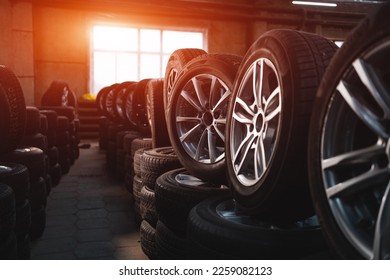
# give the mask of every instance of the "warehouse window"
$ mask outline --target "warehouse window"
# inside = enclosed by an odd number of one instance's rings
[[[151,29],[144,29],[125,27],[118,27],[97,25],[93,27],[92,36],[91,78],[92,84],[92,92],[97,94],[100,89],[111,84],[126,81],[138,81],[145,78],[159,78],[164,76],[165,67],[171,53],[175,50],[181,48],[204,48],[204,32],[188,32],[171,30]]]

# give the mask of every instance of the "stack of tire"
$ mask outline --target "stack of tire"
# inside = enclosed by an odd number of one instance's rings
[[[59,151],[57,147],[57,138],[58,116],[56,112],[52,110],[40,110],[40,112],[42,119],[47,124],[47,128],[46,132],[42,132],[47,138],[48,149],[47,153],[49,158],[49,162],[48,171],[51,177],[53,186],[57,186],[59,184],[62,177],[62,168],[59,161]]]
[[[228,54],[200,54],[191,49],[175,50],[168,63],[164,82],[165,114],[170,141],[179,160],[185,169],[168,172],[158,178],[155,188],[155,200],[158,219],[155,238],[158,258],[223,259],[293,259],[306,258],[327,249],[318,220],[315,216],[308,190],[306,151],[311,108],[322,76],[337,48],[334,43],[320,36],[294,30],[274,30],[265,33],[254,43],[243,58]]]
[[[79,146],[80,140],[79,131],[80,123],[77,116],[77,99],[75,94],[66,82],[61,80],[54,80],[42,96],[40,110],[45,112],[50,111],[54,111],[57,115],[57,124],[51,125],[57,128],[49,133],[52,134],[49,142],[58,149],[59,163],[61,167],[63,175],[68,173],[71,166],[79,156]],[[51,112],[52,117],[54,123],[54,114]]]
[[[30,182],[29,171],[24,165],[0,161],[0,168],[1,200],[0,207],[1,211],[0,228],[0,254],[2,259],[28,259],[30,256],[29,234],[31,222],[31,208],[28,198],[30,190]],[[2,120],[0,124],[0,158],[4,155],[13,152],[21,142],[24,134],[26,123],[26,106],[22,90],[19,82],[15,75],[11,70],[4,66],[0,66],[0,119]]]
[[[99,144],[100,148],[106,150],[106,160],[108,168],[119,180],[127,179],[126,158],[129,155],[131,143],[129,139],[125,140],[126,135],[129,133],[135,134],[139,137],[146,137],[150,135],[150,128],[147,117],[146,108],[146,99],[145,88],[149,81],[148,79],[137,82],[125,82],[108,86],[100,90],[97,96],[96,101],[98,109],[101,115],[100,119],[99,136],[100,134]]]

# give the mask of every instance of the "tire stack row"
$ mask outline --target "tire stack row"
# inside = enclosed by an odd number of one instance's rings
[[[54,105],[49,107],[39,108],[30,106],[26,107],[23,93],[19,81],[11,70],[4,66],[0,66],[0,116],[2,121],[0,127],[0,210],[0,249],[2,259],[30,259],[30,241],[39,238],[43,234],[46,224],[46,211],[47,197],[54,186],[58,185],[63,174],[60,164],[60,155],[57,134],[60,121],[56,111],[61,112],[66,107]],[[78,154],[77,140],[73,143],[73,160]],[[45,103],[54,99],[45,95]],[[77,137],[76,123],[73,130],[74,137]],[[68,129],[70,124],[66,123]]]
[[[15,152],[22,139],[25,132],[26,122],[26,106],[22,90],[19,82],[15,75],[11,70],[4,66],[0,66],[0,115],[1,119],[0,132],[0,173],[1,195],[1,214],[0,243],[4,251],[1,251],[1,258],[6,259],[29,259],[30,255],[30,239],[29,235],[32,221],[30,201],[31,194],[30,189],[30,181],[37,182],[38,178],[30,179],[29,171],[26,166],[18,163],[4,162],[3,157],[7,156]]]

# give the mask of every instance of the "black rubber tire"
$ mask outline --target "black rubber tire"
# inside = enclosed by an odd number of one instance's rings
[[[187,250],[189,259],[303,259],[317,252],[324,250],[327,246],[322,234],[318,221],[314,217],[310,220],[306,222],[301,222],[283,227],[270,224],[241,213],[237,210],[235,204],[230,194],[221,196],[214,197],[201,202],[192,209],[188,217],[187,237],[188,245]]]
[[[103,87],[98,93],[96,97],[96,106],[98,110],[99,114],[105,117],[108,117],[105,115],[104,106],[106,96],[108,93],[110,87],[108,85],[107,87]]]
[[[143,150],[150,149],[152,145],[152,142],[150,138],[138,138],[133,140],[131,150],[131,157],[133,158],[132,175],[136,175],[140,177],[141,177],[141,158],[143,154]]]
[[[40,149],[44,152],[46,153],[48,150],[48,137],[40,133],[35,133],[37,134],[25,135],[23,138],[20,144],[22,146],[28,146],[35,147]]]
[[[54,80],[50,85],[43,95],[41,101],[42,106],[71,106],[75,108],[77,108],[77,99],[74,93],[70,88],[67,82],[60,80]]]
[[[69,122],[73,122],[75,120],[76,116],[75,108],[71,106],[43,106],[38,108],[41,110],[52,110],[56,112],[58,116],[63,116],[68,118]]]
[[[194,177],[190,177],[191,181],[186,179],[184,176],[191,176],[185,169],[181,168],[166,172],[157,179],[155,187],[155,198],[156,210],[158,214],[158,219],[174,232],[184,235],[186,231],[187,220],[190,210],[201,201],[214,195],[230,192],[227,188],[221,185],[216,185],[204,182]],[[185,178],[181,182],[176,179]],[[194,179],[198,181],[193,185]]]
[[[28,106],[26,108],[26,124],[25,135],[33,135],[37,133],[39,133],[40,127],[40,113],[38,107]]]
[[[0,182],[5,184],[11,187],[14,193],[15,201],[17,207],[24,204],[28,196],[30,189],[29,173],[28,169],[24,165],[12,163],[0,163]]]
[[[114,83],[116,84],[112,84],[107,90],[107,92],[104,96],[104,101],[102,105],[104,114],[110,121],[115,122],[114,109],[115,103],[114,105],[113,95],[115,91],[119,84],[118,83]]]
[[[131,131],[125,135],[123,141],[123,146],[125,153],[131,155],[132,151],[132,144],[133,140],[134,140],[141,137],[141,134],[137,131]]]
[[[144,151],[141,162],[140,170],[141,172],[141,176],[144,186],[146,186],[153,191],[156,181],[158,177],[168,171],[182,167],[182,165],[176,156],[173,147],[162,147],[160,148],[148,149]]]
[[[163,223],[159,220],[156,227],[155,235],[156,257],[161,260],[185,260],[187,255],[186,248],[186,237],[173,231]]]
[[[129,122],[126,115],[126,101],[128,93],[128,87],[132,85],[137,83],[133,82],[126,81],[118,85],[113,92],[113,118],[116,123],[120,123],[125,125],[129,125]]]
[[[141,223],[140,228],[140,242],[142,250],[147,257],[152,260],[156,259],[156,250],[155,245],[156,247],[155,240],[155,233],[156,229],[152,226],[145,220],[144,219]]]
[[[185,168],[194,175],[205,180],[218,183],[227,184],[225,152],[225,128],[227,113],[227,106],[233,89],[234,81],[242,57],[228,54],[204,54],[194,59],[185,66],[180,73],[171,92],[170,101],[166,109],[167,124],[170,141],[175,150],[177,157]],[[199,99],[197,91],[203,92],[203,96]],[[200,81],[195,84],[193,83],[198,76]],[[178,121],[187,117],[190,121]],[[218,88],[211,86],[214,84],[222,88]],[[181,93],[186,92],[186,97]],[[189,103],[189,99],[194,100]]]
[[[132,194],[134,203],[135,221],[136,225],[139,226],[142,220],[141,214],[140,211],[140,199],[141,191],[142,187],[143,187],[141,178],[138,176],[134,176],[133,179],[133,185],[132,183],[133,188],[133,192]]]
[[[26,104],[21,86],[15,74],[8,68],[0,64],[0,120],[1,118],[0,127],[0,155],[14,150],[19,144],[24,134],[26,125]]]
[[[292,30],[272,30],[260,36],[247,52],[236,78],[236,82],[229,107],[226,135],[226,158],[230,185],[235,198],[245,211],[270,221],[296,221],[312,216],[314,212],[309,192],[307,169],[307,144],[308,128],[313,104],[318,86],[325,70],[337,48],[333,42],[320,36]],[[281,90],[275,91],[280,100],[274,102],[281,113],[276,113],[272,120],[277,122],[275,129],[275,139],[271,139],[274,147],[268,151],[267,165],[263,169],[261,175],[257,176],[254,168],[249,166],[250,160],[242,173],[238,176],[235,173],[236,161],[233,149],[238,148],[244,140],[238,136],[240,131],[233,131],[232,125],[238,126],[238,122],[233,117],[234,110],[244,108],[235,100],[249,97],[237,95],[250,92],[243,87],[252,83],[244,79],[254,65],[259,65],[261,59],[269,61],[263,63],[270,69],[275,68],[267,77],[269,91],[278,86]],[[245,184],[237,177],[246,176],[251,172],[256,179]],[[253,140],[257,147],[265,143],[258,137]],[[242,138],[251,135],[248,128],[248,132],[242,131]],[[247,148],[248,153],[257,154],[253,148]],[[253,126],[254,131],[258,131],[257,124]],[[245,126],[240,124],[237,130]],[[277,109],[272,109],[273,114]],[[267,65],[273,63],[272,67]]]
[[[60,182],[62,177],[62,171],[61,167],[59,163],[56,163],[55,165],[50,168],[49,173],[51,177],[52,181],[52,185],[53,187],[57,186]]]
[[[141,170],[141,163],[144,151],[145,151],[145,148],[141,148],[137,150],[136,151],[133,158],[133,176],[137,176],[141,178],[142,181]]]
[[[53,186],[53,181],[51,177],[50,173],[47,173],[45,177],[44,177],[46,188],[46,196],[48,197],[50,194],[52,190]]]
[[[30,184],[30,190],[29,199],[31,207],[32,212],[39,210],[42,206],[46,207],[47,203],[47,191],[46,182],[44,178],[40,177],[38,181],[35,182]]]
[[[148,187],[144,185],[141,190],[140,197],[140,210],[141,218],[149,223],[151,226],[156,227],[157,222],[158,218],[156,210],[155,201],[155,195],[154,190],[149,189]]]
[[[130,92],[126,100],[126,114],[128,121],[129,119],[130,124],[137,128],[137,130],[143,133],[150,133],[150,128],[147,116],[146,101],[146,87],[150,79],[145,79],[136,83],[134,89],[132,86],[128,87],[134,91]]]
[[[146,104],[149,123],[151,131],[152,143],[152,148],[171,146],[166,123],[163,96],[163,89],[164,83],[163,79],[151,79],[147,85],[146,90],[147,104]]]
[[[14,194],[12,188],[4,184],[0,183],[0,242],[13,231],[15,226],[16,220],[15,199]]]
[[[60,133],[68,132],[69,134],[69,123],[70,123],[68,118],[64,116],[59,115],[57,119],[57,134]],[[62,138],[61,137],[59,134],[58,137],[58,138]],[[61,139],[57,139],[59,140]]]
[[[51,168],[59,162],[59,152],[57,147],[56,146],[52,146],[54,147],[49,148],[47,152],[47,154],[49,158],[49,168]]]
[[[48,130],[46,134],[48,142],[48,147],[51,148],[56,145],[57,140],[57,136],[56,133],[58,125],[57,126],[57,121],[58,115],[55,111],[51,110],[40,110],[40,113],[45,116],[46,116],[48,123]]]
[[[30,182],[35,182],[45,175],[46,166],[45,155],[41,149],[34,147],[22,146],[10,153],[3,155],[0,160],[6,162],[12,162],[21,164],[27,167],[29,171]]]
[[[16,206],[16,215],[15,232],[17,239],[23,238],[27,235],[28,235],[31,224],[31,206],[29,202],[29,200],[25,200],[23,204],[19,206]]]
[[[70,135],[68,131],[58,131],[57,134],[57,141],[56,146],[58,147],[62,147],[68,145],[70,145]]]
[[[356,70],[353,64],[358,59],[363,60],[372,76],[366,79],[371,80],[379,77],[379,81],[374,82],[375,86],[381,85],[387,90],[378,89],[378,95],[387,96],[389,81],[388,47],[384,48],[386,55],[377,55],[373,58],[367,57],[371,52],[371,56],[390,39],[390,1],[372,10],[349,35],[342,46],[333,58],[321,82],[313,109],[308,146],[310,189],[312,198],[316,212],[320,220],[324,234],[334,252],[342,259],[389,258],[388,236],[382,236],[382,242],[386,246],[377,246],[383,249],[378,256],[374,254],[375,241],[369,242],[378,227],[378,211],[384,204],[384,197],[373,193],[382,189],[384,184],[388,188],[388,179],[378,181],[377,177],[370,178],[363,189],[356,183],[351,183],[350,189],[356,189],[353,193],[346,192],[346,196],[334,194],[331,198],[327,192],[329,188],[329,178],[336,178],[333,184],[347,185],[362,174],[358,166],[351,162],[372,165],[379,160],[379,154],[368,157],[368,153],[361,153],[352,160],[347,154],[352,154],[367,148],[365,140],[373,135],[379,139],[378,134],[364,124],[347,104],[338,89],[339,84],[343,81],[351,94],[351,102],[358,100],[357,106],[363,104],[365,113],[371,119],[375,119],[373,126],[378,122],[388,134],[387,117],[382,115],[382,111],[377,104],[389,107],[383,102],[372,101],[374,94],[365,89],[361,79],[357,78]],[[322,164],[322,160],[346,154],[346,158],[337,165],[325,169]],[[346,146],[335,152],[330,139],[340,140],[340,146]],[[347,127],[347,133],[336,132],[331,126],[343,128]],[[388,221],[388,210],[384,216],[383,221]],[[383,166],[379,164],[373,171],[380,170]],[[337,218],[334,209],[340,209]],[[382,143],[388,143],[388,139],[383,138]],[[334,170],[338,170],[344,175],[340,176]],[[363,241],[366,245],[364,249],[360,247]],[[370,211],[370,216],[368,220],[366,211]],[[375,207],[375,212],[371,212],[371,207]],[[377,108],[371,111],[366,108]],[[324,154],[326,147],[330,149]],[[389,154],[386,148],[385,156]],[[367,75],[365,69],[362,74]],[[360,178],[357,182],[363,182]],[[345,212],[345,216],[339,213]],[[341,225],[346,226],[343,230]],[[356,234],[358,231],[363,235]]]
[[[38,132],[44,135],[46,135],[48,131],[49,127],[48,120],[47,116],[43,114],[40,111],[40,125],[39,130]]]
[[[178,75],[188,62],[197,57],[206,53],[203,49],[188,48],[183,49],[177,49],[171,54],[167,63],[166,68],[164,80],[163,97],[164,110],[166,113],[166,109],[170,100],[170,93],[174,84],[175,84]]]

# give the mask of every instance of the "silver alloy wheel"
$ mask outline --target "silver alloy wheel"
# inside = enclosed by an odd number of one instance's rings
[[[259,182],[266,171],[273,157],[279,139],[282,107],[281,89],[279,79],[276,68],[270,60],[266,58],[259,58],[249,67],[240,84],[236,98],[232,101],[234,105],[231,128],[232,133],[229,135],[231,144],[230,147],[232,165],[234,168],[235,175],[242,185],[250,187]]]
[[[337,223],[344,235],[353,246],[366,259],[390,259],[390,128],[390,69],[388,63],[390,59],[390,43],[389,38],[383,40],[355,60],[345,73],[339,82],[328,107],[321,135],[321,163],[323,184],[331,211]]]
[[[189,156],[199,162],[206,164],[212,164],[220,161],[224,159],[225,155],[224,145],[225,141],[225,132],[227,108],[228,103],[231,92],[226,84],[216,76],[208,74],[200,74],[191,78],[183,87],[177,100],[176,111],[176,129],[179,140],[184,150]]]

